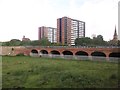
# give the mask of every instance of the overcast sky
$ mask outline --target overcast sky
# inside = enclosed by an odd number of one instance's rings
[[[37,40],[38,38],[38,27],[42,26],[53,27],[57,28],[57,18],[62,18],[60,17],[66,16],[71,18],[80,20],[86,22],[86,37],[90,37],[94,34],[99,35],[103,35],[105,41],[106,39],[107,41],[113,38],[114,31],[115,29],[115,24],[118,33],[118,1],[120,0],[0,0],[0,41],[8,41],[12,39],[19,39],[21,40],[23,36],[24,35],[32,40]]]

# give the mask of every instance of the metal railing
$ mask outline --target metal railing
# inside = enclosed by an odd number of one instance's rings
[[[120,58],[114,57],[105,57],[91,56],[82,56],[74,55],[76,56],[70,55],[61,55],[47,54],[35,54],[31,53],[30,56],[35,57],[42,57],[55,58],[60,58],[72,60],[86,60],[99,61],[103,61],[116,62],[120,61]]]
[[[120,48],[120,46],[24,46],[27,48]]]

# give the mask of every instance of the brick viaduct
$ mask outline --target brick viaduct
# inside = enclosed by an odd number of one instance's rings
[[[48,47],[50,46],[43,47],[33,46],[35,47],[30,46],[26,47],[22,46],[19,46],[15,47],[2,47],[2,55],[7,55],[11,53],[14,55],[16,55],[20,53],[24,53],[26,55],[30,55],[30,53],[41,54],[48,54],[63,55],[80,55],[91,56],[95,56],[110,57],[120,57],[120,48],[116,47],[112,48],[114,47],[58,47],[60,46]]]

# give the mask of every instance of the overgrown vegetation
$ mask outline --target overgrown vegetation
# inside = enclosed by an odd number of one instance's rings
[[[2,82],[3,88],[110,88],[117,87],[118,85],[118,65],[117,63],[103,62],[93,61],[95,62],[89,61],[83,61],[69,60],[59,59],[43,58],[25,57],[27,56],[16,57],[18,56],[14,57],[4,56],[2,62],[2,72],[3,72],[2,76],[3,80]]]
[[[112,40],[108,41],[104,41],[104,40],[102,35],[98,35],[97,37],[93,37],[93,39],[89,38],[90,37],[77,38],[75,41],[75,45],[78,46],[120,46],[120,40],[116,41]]]
[[[24,53],[20,53],[15,56],[25,56]]]
[[[98,37],[93,37],[93,39],[89,38],[90,37],[76,38],[75,43],[76,46],[120,46],[120,40],[116,41],[112,40],[108,41],[104,41],[103,36],[101,35],[96,36]],[[2,42],[2,46],[69,46],[66,44],[64,45],[60,43],[52,43],[46,38],[42,38],[41,40],[27,41],[21,41],[17,39],[13,39],[7,42]]]
[[[17,39],[13,39],[7,42],[3,42],[2,45],[3,46],[46,46],[50,45],[50,43],[47,38],[44,38],[40,40],[26,41],[21,41]]]

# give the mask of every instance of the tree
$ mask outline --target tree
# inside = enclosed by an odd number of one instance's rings
[[[120,40],[118,40],[118,46],[120,46]]]
[[[48,40],[47,38],[42,38],[41,40],[37,40],[31,41],[30,45],[35,46],[47,46],[51,44]]]
[[[31,41],[30,45],[35,46],[40,46],[41,44],[40,40],[33,40],[35,41]]]
[[[31,45],[31,41],[21,41],[21,45],[24,46],[30,46]]]
[[[101,35],[96,36],[98,37],[93,37],[93,39],[92,39],[88,37],[81,38],[77,38],[75,41],[75,45],[88,46],[107,46],[108,44],[108,42],[104,41],[103,36]]]
[[[97,37],[93,37],[92,43],[94,44],[92,45],[99,46],[105,46],[109,44],[105,41],[104,40],[102,35],[97,35]]]
[[[97,39],[100,41],[103,41],[103,36],[101,35],[97,35]]]
[[[9,41],[7,42],[2,42],[2,46],[10,46],[10,42]]]
[[[47,46],[51,44],[51,42],[45,37],[40,40],[40,45],[45,46]]]
[[[107,43],[109,43],[109,46],[119,46],[120,45],[120,41],[119,40],[115,41],[116,40],[111,40]]]
[[[76,38],[75,43],[75,45],[87,46],[91,44],[92,42],[92,41],[89,37],[85,37],[83,38]]]
[[[11,39],[10,42],[13,42],[20,41],[22,40],[16,39]]]
[[[9,41],[10,46],[20,46],[21,45],[21,41],[18,39],[13,39]]]
[[[0,42],[0,46],[2,46],[2,42]]]

